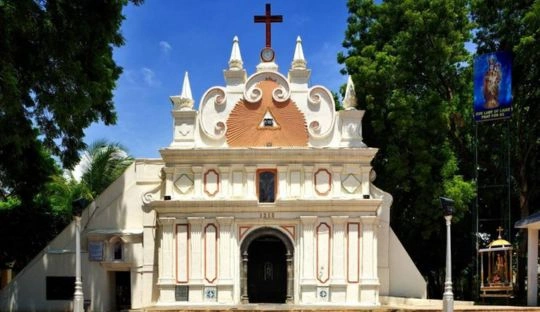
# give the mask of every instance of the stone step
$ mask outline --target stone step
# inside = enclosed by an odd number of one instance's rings
[[[269,312],[293,311],[296,312],[313,312],[317,311],[334,312],[351,312],[355,311],[366,312],[408,312],[412,311],[431,312],[440,312],[442,309],[442,305],[414,305],[396,306],[364,307],[334,306],[296,306],[277,304],[246,304],[248,305],[228,306],[222,306],[210,305],[206,306],[162,307],[152,307],[136,310],[129,310],[129,312],[199,312],[203,311],[208,312],[223,312],[246,311]],[[497,312],[540,311],[540,307],[499,306],[479,305],[465,304],[467,305],[454,305],[454,311],[477,312]]]

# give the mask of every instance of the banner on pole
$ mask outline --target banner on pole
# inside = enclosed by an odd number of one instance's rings
[[[507,52],[497,52],[477,56],[474,61],[474,93],[473,97],[474,115],[476,121],[486,121],[511,117],[511,112],[512,92],[511,88],[512,84],[512,79],[511,75],[512,63],[511,55]]]

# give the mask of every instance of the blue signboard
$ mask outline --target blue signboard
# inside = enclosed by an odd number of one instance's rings
[[[476,121],[485,121],[512,117],[511,116],[512,89],[511,91],[512,79],[511,75],[512,63],[511,55],[506,52],[498,52],[476,56],[474,63],[474,93],[473,97],[474,111],[474,116]]]

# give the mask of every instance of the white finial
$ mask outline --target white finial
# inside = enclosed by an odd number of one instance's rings
[[[343,107],[347,110],[351,110],[356,109],[357,101],[353,82],[351,76],[348,76],[348,79],[345,94],[343,101]]]
[[[293,58],[292,67],[292,69],[306,69],[307,62],[306,61],[304,57],[302,46],[302,41],[300,37],[301,36],[298,36],[296,42],[296,46]]]
[[[174,96],[170,96],[170,99],[174,106],[173,110],[192,110],[194,102],[192,95],[189,79],[188,73],[186,70],[184,77],[182,89],[180,95]]]
[[[192,95],[189,79],[188,73],[186,70],[184,77],[183,85],[180,97],[186,99],[188,99],[193,100]]]
[[[232,70],[241,70],[243,67],[243,62],[241,56],[239,45],[239,40],[237,36],[236,35],[233,39],[233,44],[230,58],[229,63],[229,69]]]

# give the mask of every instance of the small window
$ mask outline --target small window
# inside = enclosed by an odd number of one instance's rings
[[[274,202],[276,194],[276,172],[272,170],[263,170],[258,173],[258,192],[259,202]]]
[[[271,118],[265,118],[264,121],[264,126],[267,127],[273,127],[274,123],[273,124],[273,119]]]
[[[121,241],[119,240],[113,244],[113,260],[122,260],[123,258],[123,245]]]

